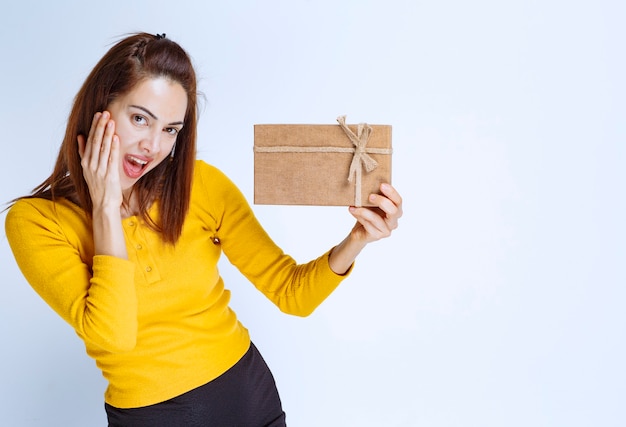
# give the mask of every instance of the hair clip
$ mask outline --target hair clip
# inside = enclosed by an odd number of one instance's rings
[[[156,37],[157,41],[158,40],[166,38],[166,34],[165,33],[159,34],[157,32]]]

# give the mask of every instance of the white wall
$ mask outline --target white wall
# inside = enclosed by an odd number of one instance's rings
[[[626,318],[623,307],[626,296],[625,158],[624,1],[573,1],[339,1],[321,0],[205,2],[201,1],[15,2],[3,5],[0,39],[1,202],[24,194],[50,174],[72,98],[87,73],[118,36],[136,30],[164,33],[184,46],[193,56],[208,101],[201,118],[199,156],[223,169],[252,199],[252,132],[254,123],[333,123],[338,114],[348,114],[348,121],[391,124],[394,128],[394,182],[405,198],[405,215],[394,237],[365,249],[352,276],[309,319],[295,319],[279,313],[225,262],[221,269],[234,295],[233,304],[274,371],[291,426],[625,426],[626,374]],[[105,426],[102,394],[105,384],[77,337],[33,292],[18,271],[3,234],[0,238],[0,334],[3,343],[0,370],[0,422],[8,426]],[[309,260],[340,240],[353,224],[344,208],[256,206],[256,212],[272,236],[299,260]]]

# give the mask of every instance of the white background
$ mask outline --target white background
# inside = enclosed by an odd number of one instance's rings
[[[252,201],[254,123],[335,123],[336,116],[347,113],[348,121],[393,125],[393,182],[405,198],[405,215],[392,238],[373,244],[362,253],[353,274],[312,316],[302,319],[281,314],[225,261],[222,270],[236,310],[275,374],[290,426],[534,426],[626,426],[626,335],[625,119],[624,53],[626,4],[618,0],[337,1],[324,0],[258,1],[10,1],[3,0],[0,38],[1,202],[26,194],[50,174],[73,97],[92,66],[120,36],[133,31],[163,32],[186,48],[194,60],[206,100],[200,121],[198,156],[223,169]],[[78,338],[34,293],[18,271],[3,233],[0,239],[0,423],[4,426],[104,426],[103,379]],[[346,208],[255,206],[255,211],[274,239],[297,259],[307,262],[341,240],[353,224]]]

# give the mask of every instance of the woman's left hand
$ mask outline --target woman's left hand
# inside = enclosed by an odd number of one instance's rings
[[[356,218],[357,222],[348,236],[340,243],[332,249],[329,258],[329,267],[337,274],[341,275],[347,272],[362,249],[369,243],[390,236],[393,230],[398,227],[398,221],[402,214],[402,199],[398,192],[389,184],[383,183],[380,187],[381,194],[373,194],[369,195],[369,202],[374,206],[368,207],[350,207],[349,211]]]
[[[398,227],[398,221],[402,214],[402,198],[395,188],[384,182],[380,187],[381,194],[371,194],[368,201],[375,206],[368,207],[350,207],[351,214],[356,218],[357,222],[351,232],[353,238],[365,244],[382,239],[391,235],[392,231]]]

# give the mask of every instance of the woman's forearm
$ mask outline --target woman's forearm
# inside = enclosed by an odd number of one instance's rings
[[[348,271],[354,262],[357,256],[366,245],[367,244],[354,238],[353,234],[351,233],[331,251],[329,258],[329,266],[336,274],[343,275]]]
[[[128,259],[128,257],[122,224],[120,209],[115,207],[107,209],[103,208],[101,209],[95,208],[93,212],[93,229],[94,247],[95,255],[109,255],[124,259]]]

